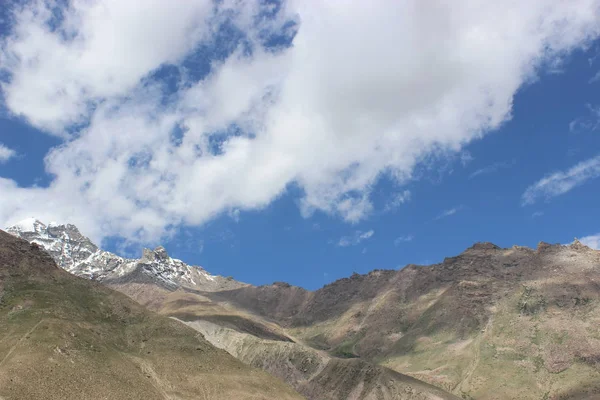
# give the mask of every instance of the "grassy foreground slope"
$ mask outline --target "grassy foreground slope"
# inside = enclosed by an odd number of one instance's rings
[[[197,332],[181,323],[152,313],[124,295],[90,281],[76,277],[58,268],[50,256],[35,245],[0,231],[0,399],[224,399],[301,399],[299,395],[281,381],[261,371],[249,367],[223,351],[212,346]]]

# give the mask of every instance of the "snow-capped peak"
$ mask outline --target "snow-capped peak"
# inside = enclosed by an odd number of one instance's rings
[[[134,280],[139,273],[149,277],[156,282],[171,288],[186,286],[198,288],[204,290],[213,290],[238,287],[245,284],[218,276],[213,276],[200,267],[190,266],[180,260],[171,258],[164,247],[158,246],[154,250],[144,249],[141,259],[128,259],[100,249],[88,238],[81,234],[75,225],[68,224],[64,225],[55,223],[45,224],[34,218],[29,218],[7,228],[7,232],[39,245],[49,253],[60,267],[76,275],[90,279],[112,282]]]
[[[158,246],[153,250],[147,249],[143,249],[143,253],[142,256],[141,261],[166,261],[170,258],[166,250],[163,246]]]
[[[48,252],[55,260],[60,267],[75,274],[75,270],[87,259],[100,251],[97,246],[92,243],[90,239],[82,235],[77,228],[73,225],[46,224],[34,218],[29,218],[7,228],[7,232],[24,239],[37,244]]]
[[[46,225],[41,222],[35,218],[31,217],[18,222],[8,228],[16,231],[25,232],[30,232],[34,233],[39,232],[46,229]]]

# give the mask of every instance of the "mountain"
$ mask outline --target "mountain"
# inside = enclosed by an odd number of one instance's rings
[[[216,303],[222,302],[272,320],[289,334],[316,348],[335,354],[364,359],[431,383],[466,398],[487,399],[596,399],[600,397],[600,254],[576,241],[568,246],[540,243],[536,250],[524,247],[501,248],[490,243],[478,243],[457,256],[446,258],[442,263],[429,266],[410,265],[398,271],[377,270],[365,275],[355,275],[332,283],[314,292],[287,285],[276,284],[259,287],[247,287],[205,294]]]
[[[137,260],[124,259],[99,249],[72,225],[45,224],[32,218],[6,229],[13,235],[27,240],[46,249],[62,268],[72,273],[101,283],[126,294],[148,308],[186,323],[201,333],[214,345],[227,351],[246,363],[263,369],[284,380],[309,399],[327,399],[380,400],[395,399],[418,400],[453,400],[457,398],[433,386],[397,372],[359,359],[341,359],[305,345],[289,335],[279,325],[237,307],[230,307],[226,302],[215,302],[208,297],[208,293],[225,292],[252,286],[234,280],[211,275],[198,267],[191,267],[180,261],[170,258],[162,247],[152,250],[145,250],[141,259]]]
[[[210,322],[204,319],[197,319],[187,323],[192,327],[203,333],[204,337],[216,346],[223,349],[249,365],[260,368],[285,381],[309,399],[335,400],[340,399],[370,399],[445,400],[458,400],[458,398],[442,390],[411,377],[357,358],[353,359],[345,359],[329,355],[325,352],[312,348],[301,343],[273,338],[263,338],[258,335],[242,332],[234,327],[229,328],[218,322]]]
[[[354,274],[313,291],[279,282],[258,287],[231,281],[229,287],[190,285],[186,281],[164,286],[158,277],[144,280],[140,278],[103,281],[151,309],[180,320],[200,331],[212,344],[226,350],[248,364],[260,367],[284,379],[308,398],[342,398],[351,394],[357,398],[392,398],[396,387],[417,398],[406,378],[406,374],[466,399],[598,399],[600,394],[600,253],[576,241],[570,245],[552,245],[541,242],[536,249],[518,246],[501,248],[491,243],[477,243],[460,254],[430,266],[409,265],[399,270],[376,270],[364,275]],[[389,375],[397,386],[391,391],[384,383]],[[425,386],[419,386],[427,396],[437,396]],[[371,371],[368,377],[360,371]]]
[[[282,382],[259,370],[248,367],[227,353],[213,346],[194,330],[177,321],[150,312],[129,298],[96,282],[74,276],[57,267],[52,258],[36,244],[27,242],[0,231],[0,399],[217,399],[300,399],[300,396]]]
[[[69,224],[61,224],[51,223],[47,225],[31,217],[5,229],[8,233],[37,244],[48,252],[60,267],[78,276],[100,281],[121,282],[138,280],[143,281],[147,278],[162,286],[173,288],[184,286],[194,287],[199,285],[204,291],[236,288],[245,286],[245,284],[226,278],[209,274],[202,267],[190,266],[180,260],[169,257],[165,249],[160,246],[153,250],[144,249],[141,259],[126,259],[109,252],[99,249],[91,240],[80,233],[76,226]]]

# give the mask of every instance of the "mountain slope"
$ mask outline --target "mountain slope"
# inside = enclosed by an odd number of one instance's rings
[[[225,352],[213,347],[195,331],[176,321],[151,313],[127,297],[94,282],[76,277],[58,268],[50,256],[35,244],[31,244],[0,231],[0,398],[7,399],[219,399],[243,398],[248,399],[297,399],[302,398],[280,381],[261,371],[249,368]]]
[[[337,354],[361,357],[429,382],[467,398],[488,399],[549,399],[570,398],[571,393],[578,393],[579,398],[599,398],[600,393],[600,253],[576,242],[568,246],[540,244],[536,250],[520,247],[502,249],[490,243],[478,243],[458,256],[445,259],[443,263],[430,266],[409,266],[399,271],[376,271],[339,280],[315,292],[282,285],[243,288],[205,294],[214,301],[224,302],[268,318],[287,328],[288,333],[315,347]]]
[[[600,272],[600,253],[576,242],[567,246],[540,243],[536,249],[517,246],[502,248],[490,243],[478,243],[457,256],[447,258],[441,263],[429,266],[410,265],[400,270],[376,270],[364,275],[356,274],[332,283],[314,292],[280,282],[259,287],[230,281],[230,287],[199,283],[194,285],[181,281],[166,286],[156,272],[158,268],[103,281],[146,306],[163,314],[179,318],[204,333],[211,342],[248,363],[275,373],[269,364],[282,365],[281,354],[317,354],[319,360],[343,358],[376,364],[430,383],[464,398],[491,399],[589,399],[600,398]],[[282,375],[299,390],[305,390],[293,379],[304,374],[303,367],[292,364],[290,372]],[[240,351],[237,347],[240,342],[253,344]],[[308,379],[315,388],[319,382]],[[220,329],[208,329],[211,323]]]
[[[436,388],[399,373],[358,360],[342,360],[317,351],[292,338],[278,325],[237,307],[231,307],[225,302],[215,302],[206,294],[251,286],[229,279],[212,276],[203,270],[199,270],[202,279],[198,279],[195,269],[178,260],[171,259],[162,248],[145,251],[141,260],[126,260],[97,248],[72,225],[47,225],[35,220],[28,220],[7,229],[14,235],[44,246],[63,268],[77,275],[99,281],[126,294],[151,310],[180,319],[201,332],[216,346],[226,350],[248,364],[261,368],[283,379],[310,399],[334,399],[349,398],[357,400],[385,400],[389,399],[426,400],[454,399],[454,397]],[[234,347],[241,343],[252,343],[244,352],[234,351]],[[211,324],[219,328],[217,336],[208,331],[200,329]],[[308,374],[307,362],[319,370],[318,374]],[[195,279],[186,279],[188,273]]]
[[[457,398],[441,390],[412,378],[358,359],[350,360],[343,360],[312,348],[292,337],[281,327],[267,320],[227,304],[214,302],[204,295],[190,289],[170,291],[150,283],[146,284],[115,286],[149,308],[163,314],[179,319],[198,331],[212,344],[223,349],[249,365],[260,368],[283,380],[309,399],[330,400],[340,399],[369,400],[405,399],[410,400],[452,400]]]
[[[358,359],[342,359],[330,356],[323,352],[295,342],[268,339],[262,338],[201,319],[186,323],[200,332],[214,345],[226,350],[237,358],[250,365],[261,368],[287,382],[308,398],[325,400],[348,399],[354,400],[359,399],[371,400],[388,399],[432,400],[455,400],[459,398],[416,379]]]

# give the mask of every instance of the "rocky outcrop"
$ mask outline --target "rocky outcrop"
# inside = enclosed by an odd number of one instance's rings
[[[239,288],[247,285],[240,282],[222,277],[209,274],[202,267],[188,265],[180,260],[169,257],[165,248],[161,246],[152,249],[144,249],[141,259],[128,259],[100,249],[85,236],[73,224],[61,224],[51,223],[47,225],[33,218],[19,223],[7,228],[7,232],[38,245],[47,251],[60,267],[76,275],[90,279],[101,281],[107,284],[117,284],[121,285],[128,282],[153,282],[173,290],[179,287],[189,287],[206,291]]]

